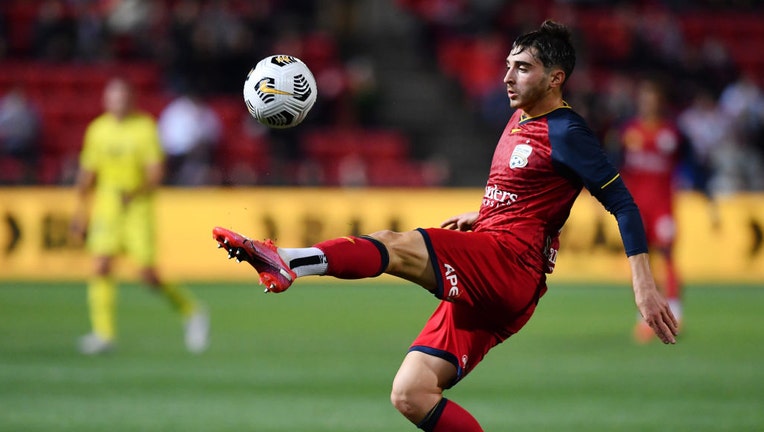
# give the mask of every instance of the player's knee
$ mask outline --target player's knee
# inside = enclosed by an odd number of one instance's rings
[[[418,419],[419,411],[412,396],[412,394],[394,386],[391,392],[390,399],[393,406],[405,417],[410,420],[415,421]]]
[[[415,240],[421,241],[421,235],[415,231],[409,232],[396,232],[388,230],[374,232],[370,236],[383,244],[387,250],[389,255],[388,273],[395,274],[405,273],[406,269],[411,266],[420,264],[420,260],[427,259],[426,249],[420,246]]]
[[[394,243],[395,241],[401,234],[397,232],[390,230],[383,230],[372,233],[368,236],[380,242],[389,248],[388,245]]]
[[[104,257],[100,258],[97,258],[94,263],[94,268],[95,274],[102,277],[107,276],[111,273],[111,259]]]
[[[418,388],[396,382],[393,386],[390,397],[392,405],[405,417],[416,424],[424,418],[435,403],[437,403],[437,398],[433,398],[431,393]]]
[[[400,266],[400,255],[397,249],[397,245],[401,237],[401,233],[388,230],[383,230],[371,234],[368,236],[379,242],[384,246],[388,253],[388,257],[389,261],[388,266],[388,271],[393,270]]]

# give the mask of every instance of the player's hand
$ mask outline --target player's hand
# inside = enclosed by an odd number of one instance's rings
[[[647,253],[640,253],[628,257],[632,273],[632,282],[636,305],[645,322],[650,326],[663,343],[675,343],[678,332],[678,322],[671,311],[668,302],[658,289],[656,285],[649,266],[649,258]]]
[[[455,216],[451,217],[446,220],[441,224],[441,228],[451,229],[452,230],[467,231],[471,230],[473,225],[476,221],[478,217],[478,212],[468,212]]]
[[[645,322],[650,326],[661,341],[666,344],[675,344],[678,333],[678,321],[671,311],[668,302],[652,283],[652,287],[649,286],[635,289],[635,299],[637,307]]]

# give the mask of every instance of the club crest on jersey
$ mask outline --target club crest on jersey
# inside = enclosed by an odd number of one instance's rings
[[[511,169],[520,168],[527,166],[528,162],[528,158],[532,152],[532,146],[525,144],[518,144],[514,149],[512,153],[510,158],[509,165]]]

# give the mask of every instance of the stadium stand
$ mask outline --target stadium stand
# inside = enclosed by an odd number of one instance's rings
[[[216,158],[218,184],[290,184],[290,175],[306,166],[326,172],[314,178],[331,185],[342,185],[338,170],[342,164],[327,161],[356,158],[365,169],[364,183],[384,186],[425,185],[449,181],[426,175],[428,154],[418,141],[415,147],[407,131],[378,124],[374,115],[358,119],[358,114],[370,106],[360,91],[385,92],[373,86],[355,83],[347,65],[363,48],[348,30],[348,16],[330,23],[313,1],[253,2],[164,1],[143,3],[152,13],[135,16],[133,30],[109,29],[110,15],[121,2],[79,2],[60,0],[6,0],[0,6],[0,61],[0,96],[19,84],[41,113],[43,129],[36,179],[24,179],[11,158],[2,157],[2,183],[68,184],[85,125],[100,112],[100,91],[108,76],[123,75],[138,87],[141,108],[157,116],[179,87],[204,80],[208,100],[223,120],[225,133]],[[482,4],[453,0],[399,0],[393,3],[414,18],[425,43],[418,49],[422,57],[432,56],[438,68],[425,73],[449,76],[461,90],[461,103],[481,117],[495,109],[501,90],[502,64],[486,64],[486,58],[503,58],[510,42],[505,35],[525,30],[523,21],[551,17],[570,24],[582,48],[575,79],[585,85],[570,97],[593,105],[580,111],[600,112],[612,82],[625,74],[645,73],[647,68],[658,69],[678,82],[677,111],[690,102],[692,91],[699,85],[709,87],[717,95],[743,71],[761,76],[764,69],[764,28],[761,24],[761,6],[737,2],[737,9],[726,9],[714,2],[632,2],[613,5],[607,2],[558,2],[547,0],[524,5],[521,12],[511,3]],[[282,144],[276,136],[251,124],[238,96],[244,73],[238,70],[263,55],[280,50],[288,51],[307,61],[319,81],[322,99],[295,136],[297,156],[285,159],[274,147]],[[86,50],[76,36],[87,29],[103,39]],[[591,123],[605,130],[615,119],[605,117]],[[199,34],[208,35],[200,45],[194,45]],[[274,167],[286,174],[273,176]],[[52,55],[49,46],[62,47]],[[204,50],[213,45],[214,55]]]

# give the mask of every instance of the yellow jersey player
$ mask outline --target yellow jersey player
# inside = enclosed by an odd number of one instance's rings
[[[186,347],[193,352],[201,352],[207,348],[209,320],[205,309],[179,285],[160,280],[155,263],[155,241],[154,194],[162,180],[164,159],[155,122],[151,116],[134,109],[132,88],[127,81],[115,77],[106,84],[103,94],[104,113],[92,121],[86,130],[76,185],[78,202],[71,228],[76,238],[83,240],[87,231],[87,248],[94,258],[94,276],[88,284],[88,300],[92,332],[79,339],[79,350],[85,354],[98,354],[110,351],[115,345],[115,306],[117,284],[112,274],[113,260],[124,252],[140,266],[140,277],[144,283],[165,297],[184,318]]]

